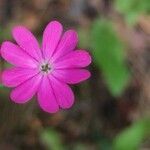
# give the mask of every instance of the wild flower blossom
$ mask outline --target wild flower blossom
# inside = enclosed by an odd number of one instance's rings
[[[68,30],[62,35],[63,26],[57,21],[51,21],[47,26],[43,34],[42,46],[40,47],[35,37],[29,30],[22,26],[18,26],[13,29],[12,34],[17,44],[13,44],[12,42],[6,41],[2,44],[1,49],[1,54],[4,59],[11,64],[16,66],[5,70],[2,75],[2,81],[5,86],[10,87],[14,87],[9,97],[15,102],[19,104],[27,102],[36,94],[37,94],[38,103],[43,110],[50,113],[56,113],[60,108],[65,109],[69,108],[73,105],[74,101],[74,95],[71,89],[67,84],[75,84],[85,80],[90,77],[90,72],[82,67],[88,66],[91,62],[91,58],[88,52],[84,50],[74,50],[77,44],[78,40],[77,33],[73,30]]]

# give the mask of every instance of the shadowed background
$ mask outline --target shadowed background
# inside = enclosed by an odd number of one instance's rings
[[[77,29],[79,36],[79,42],[78,47],[89,51],[92,55],[93,61],[89,68],[92,74],[91,78],[78,85],[73,86],[74,93],[76,98],[74,106],[70,110],[61,111],[55,114],[49,114],[42,111],[37,104],[35,97],[31,102],[22,105],[18,105],[10,101],[9,95],[10,89],[4,87],[0,84],[0,150],[25,150],[29,149],[34,150],[106,150],[150,150],[150,86],[150,33],[150,4],[149,0],[83,0],[0,0],[0,43],[5,40],[12,40],[11,31],[12,27],[16,25],[23,25],[29,28],[38,38],[41,41],[44,28],[50,20],[57,20],[61,22],[66,30],[72,28]],[[1,58],[0,63],[0,73],[4,68],[9,66]]]

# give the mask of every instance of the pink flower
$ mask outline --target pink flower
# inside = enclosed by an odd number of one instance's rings
[[[74,101],[74,95],[71,89],[67,84],[75,84],[87,79],[90,77],[90,72],[82,67],[88,66],[91,62],[91,58],[88,52],[84,50],[74,50],[77,44],[78,40],[77,33],[73,30],[67,30],[62,37],[62,25],[56,21],[51,21],[47,26],[43,34],[43,39],[41,49],[35,37],[29,30],[22,26],[18,26],[13,29],[12,34],[18,45],[12,43],[7,41],[2,44],[1,50],[1,54],[4,59],[8,62],[15,66],[11,68],[5,70],[2,75],[2,81],[5,86],[10,87],[15,87],[10,94],[11,100],[19,104],[27,102],[37,93],[38,102],[41,108],[45,111],[51,113],[57,112],[60,108],[65,109],[69,108],[73,105]]]

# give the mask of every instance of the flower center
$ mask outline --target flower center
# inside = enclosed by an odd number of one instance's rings
[[[41,65],[41,71],[47,73],[51,70],[51,68],[48,63],[46,64]]]

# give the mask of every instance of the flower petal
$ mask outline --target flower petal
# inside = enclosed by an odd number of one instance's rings
[[[71,30],[69,30],[65,32],[55,52],[53,56],[52,57],[52,61],[54,61],[60,57],[65,55],[71,51],[74,50],[77,44],[78,40],[78,36],[76,32],[77,31]]]
[[[61,68],[77,68],[84,67],[88,66],[91,62],[91,57],[87,51],[83,50],[76,50],[66,55],[54,63],[54,68],[60,69]]]
[[[30,78],[31,78],[37,74],[38,74],[38,70],[36,69],[32,69],[16,68],[8,68],[10,69],[5,69],[7,70],[3,71],[2,76],[2,81],[5,86],[10,87],[15,87],[22,83]]]
[[[49,78],[51,82],[52,88],[56,97],[56,99],[60,107],[64,109],[70,108],[73,104],[74,102],[74,95],[70,87],[66,84],[62,82],[61,82],[51,75],[49,75]]]
[[[56,98],[53,92],[50,82],[49,78],[46,76],[44,76],[41,83],[39,88],[38,91],[38,101],[41,108],[45,111],[49,113],[56,113],[59,109],[58,102],[57,104]]]
[[[22,26],[17,26],[13,29],[12,33],[14,38],[20,47],[24,50],[31,56],[37,60],[42,58],[41,52],[38,42],[32,33],[26,28]]]
[[[64,82],[70,84],[75,84],[85,80],[89,78],[90,76],[90,72],[88,70],[82,69],[57,69],[59,70],[54,70],[52,73],[55,77]]]
[[[49,60],[49,59],[53,54],[57,46],[60,39],[61,35],[63,29],[61,24],[60,23],[56,21],[53,21],[49,23],[45,29],[43,35],[42,48],[43,54],[45,59]]]
[[[21,48],[14,44],[10,42],[4,42],[1,47],[1,54],[4,59],[10,63],[18,67],[26,68],[30,67],[31,68],[36,68],[37,66],[37,61],[33,59],[21,49]]]
[[[36,93],[42,78],[41,74],[39,74],[35,76],[28,80],[24,82],[13,90],[12,91],[10,96],[12,100],[13,101],[17,103],[24,103],[30,100],[34,95]]]

